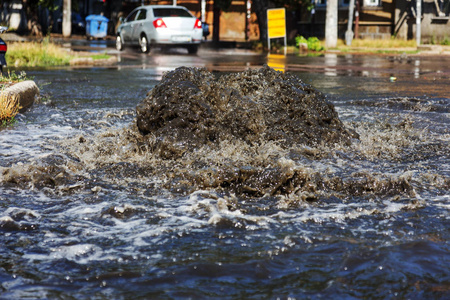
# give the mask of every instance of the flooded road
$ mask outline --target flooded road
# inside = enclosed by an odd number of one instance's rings
[[[156,53],[146,56],[128,50],[122,54],[118,66],[106,68],[69,68],[27,71],[41,88],[42,101],[20,117],[14,126],[0,131],[0,299],[43,298],[185,299],[236,298],[278,299],[333,298],[421,298],[446,299],[450,292],[450,131],[450,57],[341,56],[330,54],[320,57],[268,56],[224,50],[217,52],[200,50],[198,56]],[[136,108],[168,72],[182,66],[204,68],[218,78],[237,72],[260,69],[265,64],[281,69],[321,92],[334,107],[345,127],[357,133],[350,145],[304,144],[283,145],[283,141],[264,141],[251,145],[239,139],[222,142],[219,147],[203,146],[177,157],[162,156],[151,147],[152,137],[144,139],[136,128]],[[231,170],[231,165],[242,176],[256,170],[280,170],[290,178],[278,192],[256,195],[250,189],[240,195],[230,188],[235,182],[215,186],[213,182],[221,170]],[[269,171],[261,180],[273,183],[279,178]],[[292,80],[276,78],[283,87],[292,87]]]

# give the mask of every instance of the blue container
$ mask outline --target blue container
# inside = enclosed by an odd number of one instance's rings
[[[107,33],[108,23],[109,19],[101,15],[90,15],[86,17],[86,33],[87,37],[98,38],[102,38],[106,37]]]

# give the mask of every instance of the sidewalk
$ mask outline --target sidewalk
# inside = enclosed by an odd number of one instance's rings
[[[417,47],[418,52],[419,50],[421,54],[437,55],[450,55],[450,46],[436,45],[421,45]]]
[[[450,55],[450,46],[440,45],[421,45],[416,48],[372,48],[350,47],[344,51],[337,49],[328,50],[328,52],[347,54],[364,54],[368,55],[387,54],[382,52],[392,52],[394,55],[396,51],[400,55],[403,53],[407,53],[418,52],[408,55]],[[90,41],[83,35],[73,35],[69,38],[62,37],[62,34],[51,34],[50,39],[51,41],[62,45],[70,43],[73,50],[80,51],[85,51],[106,50],[106,48],[115,48],[115,36],[107,36],[103,39]],[[201,48],[216,51],[237,49],[245,51],[255,51],[251,48],[254,44],[253,40],[249,42],[243,41],[222,41],[216,42],[209,40],[201,43]],[[6,32],[1,35],[2,39],[7,42],[15,42],[38,41],[42,40],[43,38],[32,37],[26,36],[22,36],[12,32]],[[289,46],[288,54],[297,54],[296,47],[292,46]]]

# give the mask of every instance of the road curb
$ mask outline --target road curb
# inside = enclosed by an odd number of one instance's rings
[[[111,58],[105,59],[94,59],[91,57],[81,57],[73,59],[70,61],[70,65],[73,66],[97,66],[108,65],[112,65],[118,62],[118,61],[117,57],[113,56],[109,57]]]
[[[0,94],[6,97],[16,97],[19,102],[20,107],[19,112],[23,112],[33,105],[34,102],[37,96],[38,97],[40,93],[39,89],[34,81],[30,80],[19,82],[11,86],[6,88],[2,91],[0,91]]]

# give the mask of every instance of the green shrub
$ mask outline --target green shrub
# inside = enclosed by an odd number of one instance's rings
[[[296,36],[295,39],[296,46],[299,47],[301,43],[302,44],[307,44],[307,39],[302,36]]]
[[[295,39],[296,45],[297,47],[301,46],[299,45],[303,43],[307,44],[308,50],[315,51],[322,51],[324,48],[321,43],[319,39],[316,37],[309,37],[307,40],[305,37],[301,36],[297,36]]]

